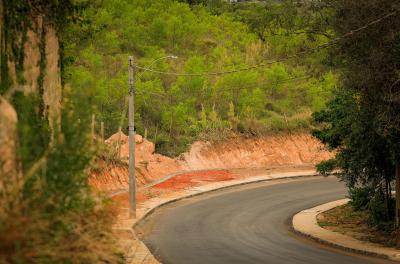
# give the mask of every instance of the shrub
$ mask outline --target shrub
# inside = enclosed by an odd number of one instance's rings
[[[368,209],[371,195],[372,195],[373,191],[373,189],[369,187],[355,187],[349,189],[349,196],[351,200],[351,204],[355,211],[362,211]]]
[[[392,217],[394,214],[394,209],[395,203],[393,198],[389,198],[391,201],[387,202],[384,192],[382,188],[375,188],[368,186],[363,187],[354,187],[349,189],[349,195],[351,200],[351,204],[355,211],[367,211],[369,216],[369,221],[371,225],[376,226],[382,227],[386,226],[389,222],[393,220]],[[391,208],[386,208],[389,206]]]
[[[328,159],[330,160],[326,160],[322,161],[316,165],[316,169],[319,174],[326,176],[331,173],[336,169],[337,165],[336,159]]]
[[[369,217],[369,219],[372,225],[378,226],[379,229],[383,229],[382,228],[387,225],[385,224],[393,220],[392,218],[391,220],[391,215],[388,211],[387,205],[385,197],[383,190],[380,189],[379,191],[375,192],[376,193],[372,196],[368,205]],[[389,212],[394,212],[394,207],[390,206],[393,208],[389,208]],[[396,204],[392,201],[388,203],[391,205]]]
[[[14,105],[18,115],[18,131],[19,145],[17,151],[21,169],[16,175],[4,175],[0,165],[0,263],[117,263],[121,257],[117,250],[111,227],[114,220],[114,209],[108,200],[94,196],[89,188],[87,170],[95,152],[89,137],[88,123],[84,116],[76,116],[71,105],[64,105],[61,120],[61,132],[54,130],[53,135],[49,132],[47,119],[37,106],[37,99],[17,93],[14,99]]]

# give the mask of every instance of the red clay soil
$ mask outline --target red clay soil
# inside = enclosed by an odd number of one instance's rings
[[[178,171],[189,170],[202,170],[202,171],[180,174],[162,183],[158,184],[150,190],[146,189],[145,197],[149,196],[154,197],[161,193],[166,193],[168,189],[172,191],[186,188],[208,182],[226,181],[238,178],[244,178],[272,173],[271,168],[282,170],[292,169],[296,167],[305,168],[324,160],[331,158],[333,154],[328,151],[315,139],[309,133],[299,133],[293,134],[282,133],[256,138],[239,137],[218,143],[202,142],[196,142],[191,146],[190,151],[174,159],[155,153],[155,144],[136,134],[135,166],[136,176],[136,183],[138,187],[154,182],[165,176]],[[91,172],[90,183],[97,190],[110,194],[128,189],[128,137],[122,133],[116,133],[104,142],[112,147],[117,147],[117,142],[121,143],[120,153],[122,162],[114,165],[106,165],[103,169]]]
[[[233,175],[229,172],[225,170],[211,170],[207,171],[189,172],[180,174],[154,186],[152,188],[171,189],[176,190],[183,189],[194,186],[202,182],[216,182],[233,180],[234,179]]]
[[[123,207],[129,207],[129,195],[126,191],[126,193],[122,193],[114,196],[111,199],[119,205]],[[144,191],[146,192],[140,192],[136,194],[136,200],[139,206],[140,206],[140,204],[149,199],[152,197],[148,191]]]
[[[159,197],[187,189],[191,187],[202,185],[206,184],[210,182],[216,182],[227,181],[232,180],[238,178],[228,170],[210,170],[208,171],[188,172],[177,175],[163,182],[146,189],[139,190],[137,193],[136,199],[139,206],[145,201],[153,197]],[[128,206],[128,193],[122,193],[112,197],[112,199],[121,205]]]

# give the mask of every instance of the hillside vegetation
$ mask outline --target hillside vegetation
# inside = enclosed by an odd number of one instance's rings
[[[136,64],[158,70],[183,74],[231,71],[267,62],[267,66],[227,75],[197,76],[177,76],[137,71],[136,76],[136,110],[135,114],[137,131],[142,135],[146,133],[149,139],[156,143],[157,151],[174,156],[187,149],[188,144],[200,136],[204,139],[222,139],[233,132],[257,135],[273,131],[309,128],[311,112],[321,110],[335,85],[335,75],[321,66],[320,61],[326,57],[324,50],[318,50],[305,58],[301,57],[274,63],[269,62],[296,54],[303,50],[315,47],[329,40],[326,33],[309,36],[306,31],[296,31],[302,25],[292,25],[278,21],[286,11],[279,4],[272,4],[266,8],[255,4],[245,5],[236,9],[222,1],[213,5],[191,5],[187,3],[169,0],[113,0],[109,1],[95,1],[84,13],[81,24],[70,29],[73,34],[66,46],[66,55],[70,62],[66,69],[66,77],[77,98],[84,97],[88,98],[91,110],[99,120],[105,123],[106,136],[115,133],[121,125],[126,132],[127,55],[134,55]],[[153,60],[174,54],[178,59]],[[81,38],[77,31],[89,33],[86,38]],[[300,23],[303,18],[293,13]]]
[[[348,186],[353,209],[367,215],[369,225],[393,235],[395,244],[400,245],[400,40],[399,0],[372,0],[354,1],[332,0],[280,0],[252,1],[235,4],[219,0],[0,0],[0,263],[122,263],[126,260],[117,245],[112,226],[115,222],[114,211],[109,200],[93,192],[89,179],[90,172],[102,173],[98,163],[121,165],[122,157],[102,143],[119,129],[127,133],[128,56],[134,56],[136,68],[135,118],[137,131],[153,142],[158,153],[176,156],[186,150],[194,140],[203,139],[219,143],[221,151],[210,152],[209,157],[198,155],[208,143],[193,144],[200,150],[185,155],[199,168],[220,156],[226,156],[214,166],[229,164],[229,150],[241,160],[240,166],[277,163],[286,164],[288,157],[300,164],[320,160],[323,155],[311,148],[300,154],[304,148],[291,139],[298,137],[292,131],[313,129],[313,135],[332,150],[336,157],[317,166],[323,175],[335,170]],[[288,138],[275,134],[277,155],[271,156],[271,142],[262,143],[257,136],[283,131],[291,134]],[[151,146],[138,170],[164,159],[176,165],[177,160],[153,155],[153,145],[146,141]],[[237,142],[245,138],[247,160],[242,157],[242,150],[227,146],[221,141],[235,135],[242,135],[230,141]],[[105,136],[100,133],[100,121],[105,123]],[[396,201],[392,196],[392,189],[396,189]],[[299,155],[285,155],[288,150]],[[255,157],[248,153],[256,149]],[[116,134],[117,144],[122,143]]]

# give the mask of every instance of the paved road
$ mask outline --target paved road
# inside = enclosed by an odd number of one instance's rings
[[[337,264],[382,263],[392,263],[385,260],[355,256],[336,250],[329,249],[292,234],[289,228],[292,215],[303,209],[344,197],[346,193],[345,187],[334,178],[319,178],[271,182],[242,187],[188,199],[166,207],[153,215],[145,224],[139,227],[146,237],[145,242],[156,256],[165,264],[171,263],[176,264],[232,264],[255,263],[292,264],[303,263],[308,264],[333,263]]]

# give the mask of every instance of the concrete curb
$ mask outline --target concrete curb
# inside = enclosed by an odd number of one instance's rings
[[[392,248],[385,247],[381,245],[373,243],[361,241],[351,237],[336,232],[330,231],[319,226],[317,220],[317,216],[321,213],[345,204],[349,202],[349,199],[342,199],[340,200],[334,201],[301,211],[294,216],[292,220],[292,226],[294,231],[299,234],[310,238],[318,242],[341,249],[348,251],[371,256],[375,256],[393,260],[396,261],[400,261],[400,250]]]
[[[286,179],[292,179],[308,177],[315,177],[320,175],[314,171],[302,171],[300,172],[293,172],[279,173],[267,175],[251,177],[246,179],[235,180],[223,182],[219,182],[195,187],[176,194],[174,196],[166,198],[153,198],[145,202],[137,212],[137,218],[126,220],[126,224],[124,226],[130,225],[130,230],[134,229],[138,225],[144,221],[159,208],[177,201],[221,190],[249,184]],[[142,241],[136,237],[135,238],[140,245],[134,250],[138,256],[136,258],[132,252],[127,255],[133,257],[127,262],[133,264],[142,263],[148,263],[155,264],[159,263]],[[145,256],[145,261],[143,261],[143,256]]]

